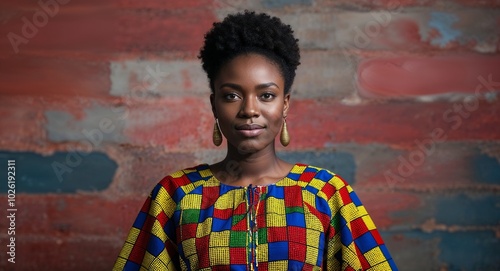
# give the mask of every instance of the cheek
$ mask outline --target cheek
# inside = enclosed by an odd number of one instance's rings
[[[236,106],[232,104],[215,104],[215,109],[219,118],[232,118],[236,114],[237,110]]]
[[[282,108],[277,108],[266,112],[267,118],[269,123],[273,125],[272,126],[273,130],[278,131],[282,128],[281,127],[283,119],[283,115]]]

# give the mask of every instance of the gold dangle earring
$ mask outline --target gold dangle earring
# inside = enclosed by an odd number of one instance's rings
[[[286,117],[283,122],[283,125],[281,130],[280,139],[281,144],[285,147],[290,143],[290,137],[287,128],[286,121]]]
[[[222,144],[223,138],[222,140],[222,135],[219,126],[218,120],[216,117],[213,132],[213,141],[214,145],[219,146]]]

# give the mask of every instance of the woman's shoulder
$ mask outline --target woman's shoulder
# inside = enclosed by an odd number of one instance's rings
[[[291,174],[296,180],[309,182],[312,185],[323,186],[328,184],[332,185],[336,188],[341,188],[349,185],[341,176],[337,174],[333,171],[328,169],[316,166],[307,164],[297,163],[292,170]]]
[[[345,181],[342,177],[330,170],[323,168],[310,165],[300,164],[296,164],[299,168],[300,176],[297,178],[299,185],[303,186],[305,190],[312,192],[319,197],[329,201],[335,198],[335,202],[342,202],[343,205],[353,202],[358,206],[360,202],[349,183]]]
[[[195,166],[189,167],[175,171],[165,176],[161,179],[157,185],[165,188],[170,190],[184,187],[189,186],[196,186],[195,184],[200,181],[204,181],[208,179],[212,176],[208,164],[200,164]]]

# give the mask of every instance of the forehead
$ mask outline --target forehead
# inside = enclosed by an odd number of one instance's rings
[[[223,65],[215,81],[242,79],[248,79],[271,80],[276,83],[283,83],[284,79],[278,65],[267,57],[256,53],[245,53],[235,57]]]

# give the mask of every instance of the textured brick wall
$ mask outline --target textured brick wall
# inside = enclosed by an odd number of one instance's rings
[[[0,270],[110,270],[135,215],[150,190],[159,179],[173,170],[203,162],[214,162],[225,154],[211,144],[212,117],[209,105],[207,81],[196,58],[204,34],[213,22],[232,12],[247,9],[271,12],[293,26],[301,42],[302,61],[293,90],[292,107],[288,121],[292,142],[288,149],[280,148],[280,156],[293,162],[300,161],[332,169],[350,181],[376,222],[401,270],[500,270],[500,130],[500,1],[430,0],[335,1],[319,0],[202,1],[114,0],[106,1],[50,0],[12,0],[0,2],[0,207]],[[16,264],[7,263],[7,159],[16,159]]]

